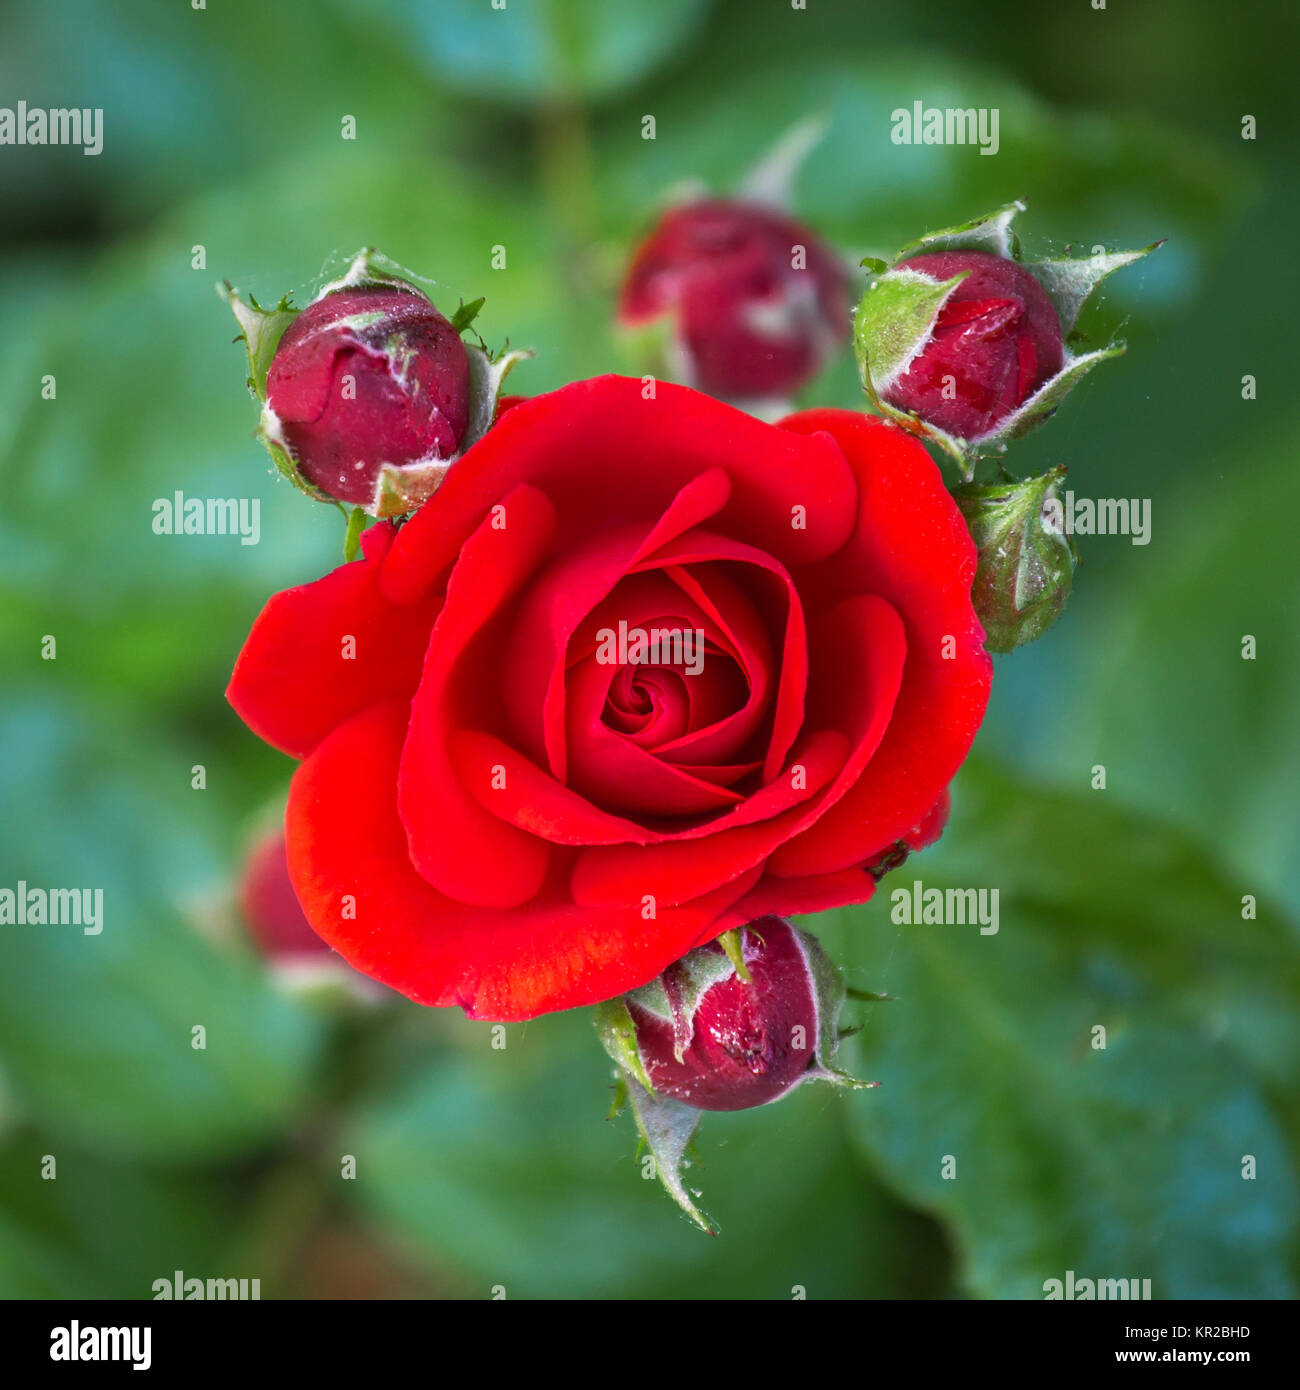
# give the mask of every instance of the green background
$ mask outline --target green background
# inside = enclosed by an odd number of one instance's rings
[[[0,147],[0,523],[4,853],[0,881],[104,887],[106,930],[0,927],[0,1291],[8,1296],[142,1296],[169,1274],[260,1277],[264,1296],[677,1297],[1039,1296],[1050,1277],[1151,1278],[1155,1296],[1285,1297],[1295,1284],[1300,964],[1292,896],[1300,863],[1298,496],[1290,231],[1297,223],[1294,5],[1160,2],[865,6],[855,0],[642,0],[443,0],[436,4],[156,0],[9,0],[0,16],[0,105],[103,107],[105,152]],[[1079,495],[1151,498],[1153,541],[1083,537],[1074,598],[1042,642],[998,661],[991,708],[942,843],[885,883],[998,887],[1001,931],[892,925],[888,898],[811,923],[857,986],[897,997],[866,1009],[848,1062],[884,1085],[846,1098],[810,1087],[774,1108],[705,1120],[697,1179],[724,1233],[703,1237],[639,1171],[629,1120],[606,1124],[609,1070],[582,1013],[511,1026],[499,1051],[488,1027],[398,1001],[371,1017],[343,1018],[282,994],[249,948],[217,933],[252,825],[283,792],[292,766],[242,728],[221,695],[241,640],[267,594],[338,563],[342,521],[271,476],[216,281],[304,302],[325,271],[365,243],[436,279],[440,307],[485,294],[484,335],[538,351],[510,383],[528,395],[621,364],[608,324],[620,265],[673,186],[694,178],[726,192],[793,122],[818,111],[830,124],[799,178],[796,210],[855,260],[1022,196],[1026,250],[1169,243],[1113,280],[1084,324],[1100,343],[1121,324],[1130,354],[1105,366],[1009,461],[1022,474],[1064,462]],[[262,542],[152,534],[152,501],[175,491],[262,499]],[[915,102],[1000,109],[1001,151],[892,145],[889,112]],[[807,403],[857,404],[854,371],[843,357],[804,393]]]

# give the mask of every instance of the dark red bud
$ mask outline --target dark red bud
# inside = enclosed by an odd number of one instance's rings
[[[300,959],[311,956],[334,957],[333,951],[311,928],[294,892],[288,872],[285,837],[281,831],[266,836],[257,843],[246,860],[239,888],[239,903],[243,917],[264,955],[273,960]]]
[[[969,272],[944,303],[928,343],[903,374],[883,394],[886,401],[959,438],[973,441],[987,435],[1062,368],[1065,353],[1060,318],[1043,288],[1030,273],[1014,261],[985,251],[951,251],[917,255],[893,268],[917,271],[940,283],[964,271]]]
[[[620,295],[619,320],[626,327],[637,327],[667,314],[675,315],[676,338],[690,386],[729,400],[786,397],[808,381],[836,345],[850,336],[848,279],[836,256],[810,230],[770,209],[736,201],[706,200],[680,206],[667,212],[634,256]]]
[[[463,342],[448,320],[419,291],[385,285],[338,290],[316,301],[290,324],[279,343],[267,376],[267,403],[276,418],[282,439],[306,480],[340,501],[370,507],[375,501],[377,479],[383,465],[401,466],[455,456],[468,422],[470,369]]]
[[[703,1110],[729,1111],[750,1108],[775,1100],[801,1081],[815,1063],[819,1037],[816,983],[804,936],[778,917],[763,917],[741,931],[743,957],[751,978],[747,983],[732,969],[701,993],[692,1011],[685,992],[690,986],[677,965],[660,977],[673,1009],[673,1019],[665,1019],[647,1010],[634,994],[627,999],[640,1056],[655,1092]],[[702,949],[724,957],[722,947],[716,942]]]

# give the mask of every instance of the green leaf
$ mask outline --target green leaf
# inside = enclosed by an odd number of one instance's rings
[[[291,1126],[304,1104],[323,1029],[308,1013],[280,996],[253,957],[221,950],[198,932],[202,892],[221,893],[234,866],[213,858],[213,792],[190,789],[192,754],[169,745],[154,725],[140,732],[99,705],[88,715],[45,691],[38,697],[13,700],[0,729],[9,753],[0,772],[4,802],[24,809],[6,834],[0,884],[102,889],[101,931],[90,936],[74,925],[2,925],[5,966],[0,973],[0,1063],[19,1111],[53,1133],[99,1152],[170,1158],[242,1153]],[[74,653],[62,648],[57,663],[76,661]]]
[[[884,881],[875,904],[834,914],[854,982],[898,997],[888,1012],[873,1013],[859,1038],[883,1089],[869,1112],[846,1111],[861,1150],[904,1196],[946,1220],[963,1255],[965,1282],[976,1295],[1040,1298],[1045,1280],[1066,1276],[1151,1278],[1153,1297],[1287,1297],[1296,1238],[1294,1075],[1300,1067],[1300,957],[1291,925],[1274,904],[1262,904],[1258,921],[1242,920],[1240,889],[1215,869],[1203,849],[1173,830],[1113,809],[1102,794],[1047,793],[970,764],[957,787],[956,814],[942,844]],[[1001,892],[996,935],[970,925],[893,925],[893,892],[909,894],[917,877],[928,888],[996,888]],[[1098,1025],[1106,1029],[1105,1050],[1093,1047]],[[1247,1155],[1257,1164],[1255,1178],[1242,1177]],[[956,1176],[943,1176],[950,1155]]]
[[[1293,895],[1300,873],[1300,728],[1300,574],[1293,560],[1295,520],[1300,511],[1300,430],[1290,425],[1252,430],[1260,402],[1242,402],[1230,388],[1224,410],[1235,425],[1205,456],[1178,451],[1173,466],[1198,469],[1182,482],[1138,479],[1131,471],[1146,450],[1120,455],[1129,476],[1113,478],[1110,495],[1152,497],[1150,544],[1132,546],[1125,537],[1077,538],[1085,563],[1071,613],[1072,644],[1054,654],[1050,699],[1057,717],[1036,736],[1023,729],[1015,736],[1044,775],[1075,780],[1096,762],[1105,763],[1112,795],[1197,835],[1247,892]],[[1161,417],[1179,402],[1166,390]]]
[[[0,1298],[35,1299],[153,1298],[153,1280],[171,1277],[178,1268],[194,1276],[229,1276],[241,1272],[223,1265],[227,1239],[237,1212],[234,1190],[218,1177],[161,1171],[113,1162],[50,1136],[22,1130],[6,1135],[0,1151]],[[43,1175],[47,1156],[54,1158],[53,1176]],[[244,1278],[260,1273],[244,1269]]]
[[[474,1296],[502,1284],[507,1298],[550,1297],[790,1298],[803,1285],[809,1298],[889,1296],[945,1291],[944,1259],[933,1228],[882,1197],[879,1187],[856,1168],[839,1123],[840,1106],[876,1107],[879,1094],[833,1096],[821,1087],[804,1087],[777,1106],[710,1116],[690,1172],[694,1185],[706,1185],[726,1229],[716,1241],[707,1239],[668,1202],[654,1174],[633,1159],[637,1135],[626,1119],[606,1122],[611,1070],[581,1010],[509,1030],[504,1050],[494,1050],[487,1025],[459,1024],[460,1047],[443,1047],[404,1082],[340,1124],[339,1144],[358,1157],[358,1182],[344,1185],[415,1258],[437,1270],[457,1272]]]
[[[380,13],[401,29],[442,80],[459,89],[515,103],[576,96],[602,97],[644,76],[684,43],[698,25],[707,7],[705,0],[658,0],[651,6],[636,0],[514,0],[498,10],[484,0],[441,0],[437,7],[413,6],[382,0]]]

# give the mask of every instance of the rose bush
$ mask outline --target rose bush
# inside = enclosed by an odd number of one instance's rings
[[[926,449],[895,427],[853,412],[818,409],[771,426],[688,389],[605,376],[515,404],[452,469],[440,490],[401,528],[385,522],[364,533],[364,558],[269,601],[238,660],[228,694],[237,712],[266,741],[301,760],[285,819],[291,877],[312,926],[357,968],[427,1005],[460,1004],[472,1017],[510,1020],[607,999],[646,983],[691,949],[766,913],[798,914],[867,900],[881,865],[934,835],[948,783],[967,753],[986,706],[991,669],[970,597],[977,551]],[[660,649],[657,660],[607,660],[609,631],[702,633],[702,661]]]

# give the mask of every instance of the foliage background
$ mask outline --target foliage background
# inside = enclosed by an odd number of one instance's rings
[[[9,0],[0,16],[0,103],[105,108],[105,151],[0,149],[0,512],[4,848],[0,882],[103,885],[109,926],[100,937],[7,926],[0,942],[0,1292],[11,1296],[144,1296],[169,1273],[260,1276],[265,1296],[669,1296],[1037,1296],[1052,1276],[1151,1277],[1156,1296],[1283,1296],[1295,1290],[1300,965],[1294,903],[1300,827],[1293,293],[1285,230],[1297,224],[1298,125],[1285,57],[1300,41],[1294,6],[1263,3],[906,4],[768,0],[552,0],[320,2]],[[998,661],[993,702],[944,842],[891,879],[1000,887],[1001,932],[892,926],[887,897],[815,924],[857,985],[898,996],[870,1011],[853,1060],[884,1087],[848,1099],[808,1089],[777,1108],[706,1121],[699,1178],[724,1235],[699,1236],[634,1165],[630,1124],[604,1124],[608,1069],[581,1014],[511,1027],[502,1053],[484,1026],[398,1002],[375,1023],[341,1023],[281,996],[251,951],[194,929],[220,915],[253,822],[286,786],[291,765],[244,731],[221,697],[235,651],[265,596],[337,563],[342,523],[270,476],[215,280],[304,303],[326,264],[367,243],[438,279],[440,305],[485,293],[484,333],[538,349],[511,384],[530,394],[619,364],[608,326],[613,287],[632,240],[674,183],[695,177],[724,190],[795,120],[815,109],[831,124],[799,180],[798,211],[855,258],[1022,196],[1028,246],[1169,244],[1113,282],[1091,325],[1100,339],[1125,319],[1129,358],[1106,366],[1011,461],[1023,473],[1065,461],[1080,495],[1152,497],[1153,543],[1088,538],[1066,618],[1039,644]],[[174,491],[262,498],[262,543],[152,535],[152,500]],[[914,102],[1001,108],[1001,151],[892,146],[888,112]],[[805,393],[808,402],[855,404],[854,372],[842,359]],[[57,1155],[58,1180],[40,1181],[40,1155]],[[508,270],[488,269],[492,244],[508,246]],[[339,1179],[340,1154],[357,1155],[358,1179]],[[43,634],[58,636],[57,662],[39,660]]]

